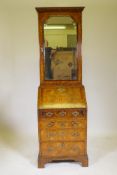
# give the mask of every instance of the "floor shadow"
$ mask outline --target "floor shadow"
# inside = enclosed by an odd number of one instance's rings
[[[90,138],[88,141],[88,150],[89,164],[92,165],[101,160],[102,159],[115,151],[117,151],[117,138],[113,137],[109,136],[111,137],[100,137]]]

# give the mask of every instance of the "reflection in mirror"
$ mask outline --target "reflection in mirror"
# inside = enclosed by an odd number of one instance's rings
[[[67,16],[51,16],[53,17],[49,17],[47,21],[44,24],[44,49],[45,69],[45,80],[76,80],[77,78],[77,65],[76,54],[77,34],[77,25],[71,17]]]

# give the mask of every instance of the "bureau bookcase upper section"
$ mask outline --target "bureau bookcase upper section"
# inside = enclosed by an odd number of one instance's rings
[[[41,85],[44,84],[51,84],[58,84],[56,85],[62,84],[69,85],[82,84],[82,55],[81,51],[82,43],[82,12],[84,8],[85,7],[54,7],[46,8],[40,7],[42,8],[36,8],[36,9],[38,13],[38,24],[39,34],[40,56],[40,79]]]

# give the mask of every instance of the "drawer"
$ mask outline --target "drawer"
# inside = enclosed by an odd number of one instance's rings
[[[56,117],[56,119],[54,118],[46,118],[46,119],[42,117],[40,117],[39,124],[40,129],[62,129],[75,128],[73,129],[78,128],[86,128],[86,119],[84,118],[78,118],[77,120],[64,118],[60,118]]]
[[[81,117],[86,117],[86,114],[87,112],[85,108],[81,109],[58,109],[60,110],[55,109],[57,110],[53,109],[39,110],[39,115],[43,117],[50,117],[48,118],[54,117],[52,118],[57,117],[62,118],[67,117],[67,118],[71,117],[69,118],[74,117],[72,118]]]
[[[83,142],[53,142],[55,143],[51,142],[42,142],[41,145],[41,154],[44,156],[52,156],[50,157],[54,156],[52,157],[56,156],[60,157],[69,156],[74,156],[81,155],[85,154],[85,143]]]
[[[69,129],[53,130],[47,130],[41,129],[40,132],[40,137],[41,141],[84,141],[86,137],[85,129]]]

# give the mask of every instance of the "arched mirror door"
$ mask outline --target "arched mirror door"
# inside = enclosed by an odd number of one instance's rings
[[[45,22],[43,27],[44,29],[44,55],[45,73],[44,71],[45,80],[77,80],[77,59],[76,55],[77,35],[77,25],[73,19],[69,16],[50,16]]]

